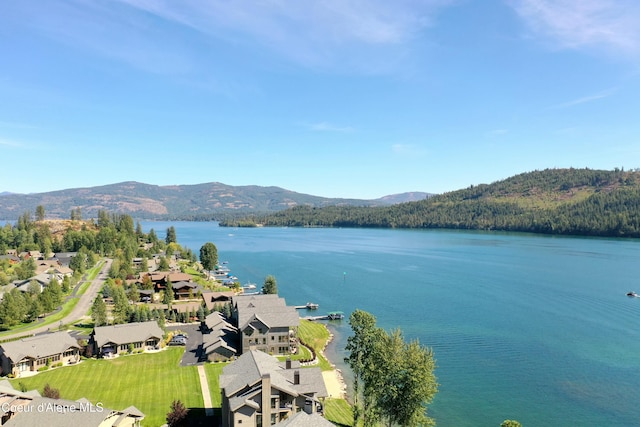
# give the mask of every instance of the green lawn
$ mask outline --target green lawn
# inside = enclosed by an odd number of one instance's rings
[[[342,426],[353,426],[353,412],[352,408],[346,400],[333,398],[327,398],[324,403],[324,407],[325,417],[332,422]]]
[[[319,367],[324,371],[332,370],[333,368],[329,361],[320,353],[329,339],[329,332],[327,328],[324,324],[307,320],[301,319],[298,331],[298,335],[304,342],[315,350],[319,360]]]
[[[219,384],[219,375],[221,374],[223,367],[227,365],[227,363],[204,363],[205,371],[207,376],[207,380],[211,396],[212,404],[213,408],[221,408],[221,392]]]
[[[146,415],[141,425],[155,427],[166,423],[166,415],[169,411],[171,402],[175,399],[181,400],[187,408],[204,408],[196,366],[182,367],[178,365],[184,349],[170,348],[162,352],[119,357],[113,360],[101,360],[89,359],[76,366],[63,367],[40,373],[36,376],[11,380],[13,386],[19,390],[21,382],[28,390],[36,389],[42,392],[45,383],[60,390],[61,397],[74,400],[84,397],[95,404],[100,402],[106,407],[114,409],[124,409],[133,404]],[[212,391],[212,397],[216,394]]]

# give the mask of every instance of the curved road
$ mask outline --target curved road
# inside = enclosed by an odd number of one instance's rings
[[[87,314],[94,300],[108,276],[108,272],[112,263],[112,259],[106,259],[104,264],[95,280],[93,280],[84,294],[80,296],[78,302],[72,311],[58,322],[56,322],[24,331],[6,335],[0,335],[0,339],[5,340],[43,333],[57,328],[59,324],[69,324],[81,319]],[[77,285],[72,293],[66,299],[74,298],[78,289],[84,281],[80,281]]]

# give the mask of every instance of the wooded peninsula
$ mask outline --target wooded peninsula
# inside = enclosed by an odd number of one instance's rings
[[[221,226],[354,227],[489,230],[541,233],[547,234],[616,237],[640,237],[640,171],[619,169],[612,171],[570,168],[566,169],[549,169],[524,173],[490,184],[472,185],[465,189],[433,196],[424,200],[380,207],[334,206],[320,208],[299,206],[268,215],[256,215],[222,222]]]

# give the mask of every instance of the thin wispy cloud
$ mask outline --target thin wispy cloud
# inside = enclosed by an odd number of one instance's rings
[[[2,138],[0,136],[0,146],[11,147],[18,148],[22,148],[23,146],[23,144],[13,140]]]
[[[188,0],[177,2],[170,0],[151,1],[147,0],[119,0],[124,4],[162,18],[170,22],[184,26],[211,37],[233,43],[238,46],[260,46],[298,63],[313,66],[331,64],[335,65],[338,60],[347,58],[347,54],[364,55],[386,49],[393,51],[412,41],[419,33],[432,24],[436,13],[453,0],[403,0],[392,2],[381,0],[331,0],[321,1],[289,0],[254,2],[212,1]]]
[[[413,144],[404,144],[399,143],[391,145],[391,150],[394,154],[399,155],[405,156],[418,157],[423,156],[427,154],[427,150],[420,146]]]
[[[558,104],[553,106],[553,108],[567,108],[583,104],[592,102],[606,98],[610,97],[611,95],[615,93],[615,89],[612,89],[595,94],[582,97],[565,102]]]
[[[637,56],[640,52],[640,2],[635,0],[506,0],[524,21],[535,36],[547,39],[557,46],[564,48],[595,48],[604,49],[609,53]]]
[[[353,132],[355,128],[348,126],[339,126],[331,123],[325,122],[319,122],[317,123],[309,124],[308,127],[311,130],[317,132]]]

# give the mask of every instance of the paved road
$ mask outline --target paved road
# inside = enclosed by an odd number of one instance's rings
[[[112,262],[112,259],[107,259],[100,272],[96,278],[91,284],[84,294],[80,296],[78,302],[72,311],[58,322],[39,327],[34,328],[27,331],[18,332],[8,335],[2,335],[0,339],[4,340],[22,336],[33,335],[57,329],[60,324],[67,324],[74,323],[83,318],[88,312],[95,298],[108,276],[107,275]],[[68,298],[74,298],[77,291],[83,282],[80,282]]]

